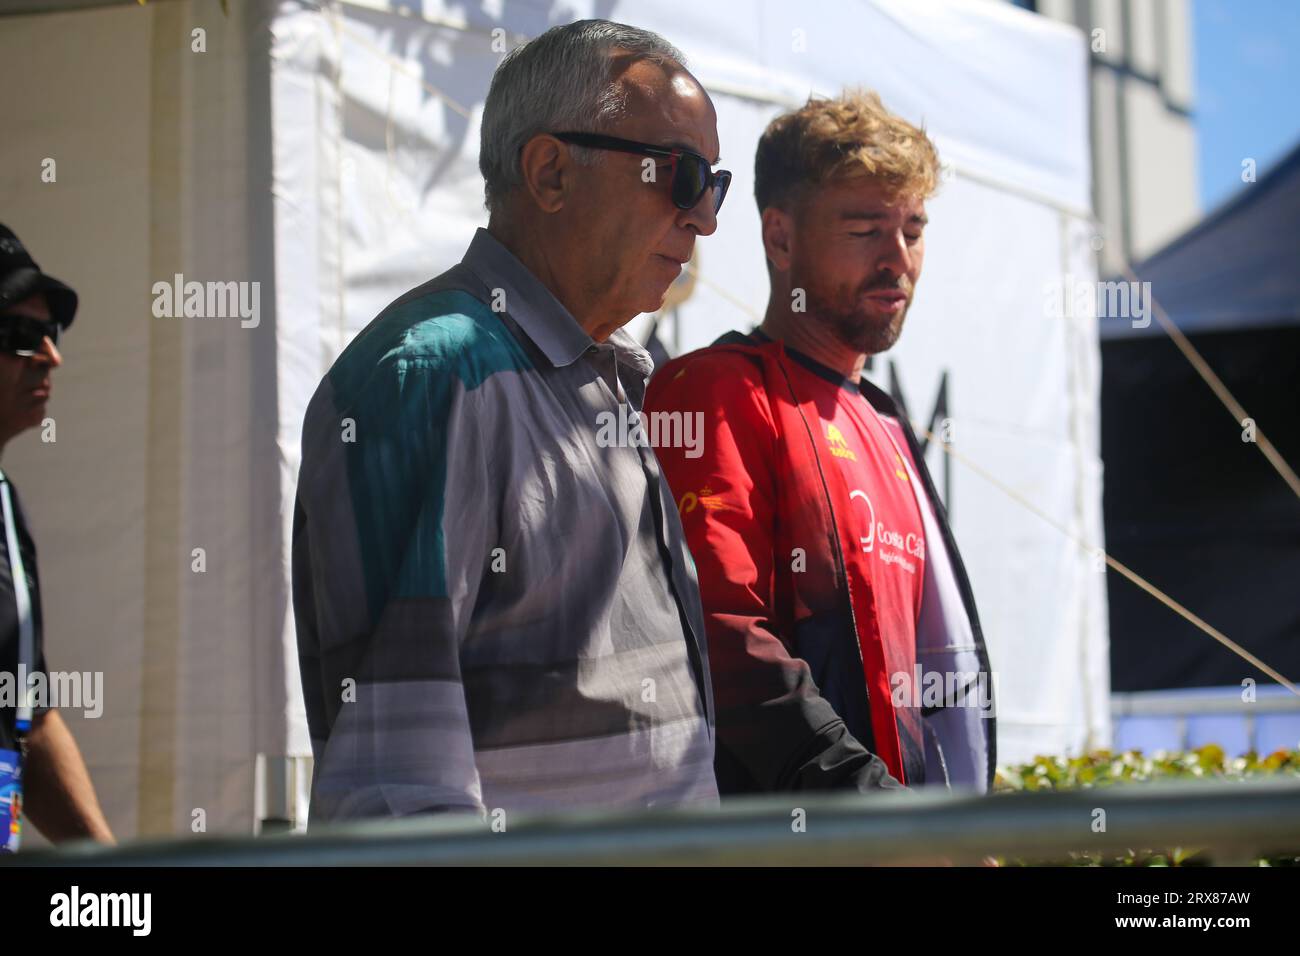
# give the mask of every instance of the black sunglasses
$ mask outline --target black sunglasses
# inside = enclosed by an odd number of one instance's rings
[[[662,147],[600,134],[573,132],[552,134],[561,141],[584,147],[625,152],[641,155],[667,158],[672,166],[672,201],[677,208],[685,210],[693,209],[707,190],[714,188],[714,208],[715,215],[720,209],[730,184],[732,173],[726,170],[711,171],[709,162],[700,154],[680,147]]]
[[[0,351],[27,357],[37,354],[43,349],[44,339],[48,337],[53,344],[57,345],[61,328],[57,321],[43,321],[27,316],[11,316],[0,316]]]

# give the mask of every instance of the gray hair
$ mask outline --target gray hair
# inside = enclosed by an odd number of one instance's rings
[[[600,132],[626,111],[626,92],[611,76],[609,53],[617,47],[658,64],[669,62],[685,67],[685,59],[679,50],[655,33],[611,21],[592,19],[555,27],[507,54],[493,76],[482,114],[479,166],[485,182],[485,205],[490,211],[498,209],[502,198],[522,181],[519,161],[523,146],[538,133],[568,131]],[[598,161],[598,151],[573,147],[574,158],[587,165]]]

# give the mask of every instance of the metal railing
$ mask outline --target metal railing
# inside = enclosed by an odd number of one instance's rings
[[[437,816],[365,821],[312,829],[310,833],[235,838],[209,837],[135,843],[113,849],[84,844],[16,855],[1,865],[160,866],[529,865],[895,865],[938,863],[973,864],[990,855],[1029,860],[1064,860],[1070,851],[1105,853],[1178,847],[1204,849],[1214,863],[1241,864],[1262,855],[1300,854],[1300,779],[1229,782],[1214,781],[1161,783],[1054,792],[967,796],[925,791],[877,796],[798,794],[728,801],[718,808],[604,812],[510,818],[490,812],[486,823],[474,817]]]

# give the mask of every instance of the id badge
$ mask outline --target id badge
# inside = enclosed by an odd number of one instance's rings
[[[0,853],[15,852],[19,849],[21,829],[22,772],[20,752],[11,750],[0,749]]]

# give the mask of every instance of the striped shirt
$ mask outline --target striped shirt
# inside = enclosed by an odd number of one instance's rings
[[[600,439],[600,424],[624,402],[639,411],[653,362],[624,330],[596,344],[548,289],[487,231],[479,229],[461,263],[392,303],[352,341],[325,377],[307,408],[293,532],[293,591],[302,680],[315,760],[311,813],[313,821],[460,809],[478,812],[716,803],[711,689],[697,581],[673,503],[651,448]]]

